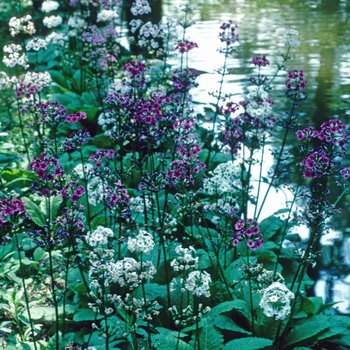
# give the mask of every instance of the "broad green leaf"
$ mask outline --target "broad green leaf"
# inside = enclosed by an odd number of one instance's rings
[[[60,196],[54,196],[49,198],[50,203],[45,199],[41,201],[40,206],[41,212],[43,213],[52,220],[52,219],[56,218],[58,211],[63,201],[62,197]],[[48,212],[48,211],[50,208],[50,217]]]
[[[289,346],[307,341],[309,339],[316,336],[321,333],[325,330],[330,327],[330,324],[326,322],[318,321],[315,318],[313,321],[304,323],[305,324],[297,325],[292,328],[292,329],[288,335],[286,341],[284,345]]]
[[[233,340],[229,342],[224,346],[223,350],[235,350],[233,349],[242,350],[248,350],[263,349],[265,348],[273,345],[273,341],[269,339],[263,338],[252,337],[248,337],[246,338],[242,338]]]
[[[207,318],[202,318],[201,323],[202,321],[202,327],[200,328],[199,339],[200,349],[221,349],[223,345],[224,339],[222,334],[214,325],[213,319],[210,317],[205,317]],[[189,344],[193,345],[193,350],[196,342],[195,337],[197,336],[194,334]]]
[[[49,70],[50,75],[53,81],[54,82],[60,86],[66,89],[70,89],[70,87],[65,76],[60,72],[55,70]]]
[[[180,338],[186,336],[186,334],[177,332],[178,331],[172,331],[168,329],[160,327],[155,328],[160,333],[158,334],[152,335],[153,341],[158,344],[157,349],[158,350],[172,350],[176,349],[181,350],[193,350],[193,347],[188,344],[181,339],[177,339],[180,337]]]
[[[34,260],[38,262],[43,259],[47,256],[48,256],[48,253],[43,249],[39,247],[37,247],[34,252],[33,255]]]
[[[214,323],[218,328],[235,332],[245,334],[251,335],[252,334],[251,332],[244,329],[237,325],[230,317],[223,315],[219,315],[215,317]]]
[[[75,322],[88,321],[93,321],[97,319],[101,319],[103,316],[99,314],[96,314],[93,310],[84,308],[85,309],[81,309],[74,315],[73,319]]]
[[[266,241],[274,237],[275,241],[278,241],[278,236],[281,232],[281,230],[285,224],[283,220],[276,216],[273,215],[265,219],[259,224],[260,232],[263,236],[264,240]]]
[[[100,148],[106,149],[113,148],[115,144],[114,143],[112,140],[105,135],[101,134],[95,136],[92,141],[94,145]]]
[[[210,316],[213,318],[218,315],[222,314],[226,312],[229,312],[235,309],[236,310],[244,310],[247,308],[247,304],[244,300],[236,299],[237,300],[223,302],[216,306],[211,309]]]
[[[65,350],[65,347],[63,343],[62,338],[61,332],[59,332],[58,340],[59,342],[58,348],[57,349],[56,342],[56,334],[50,339],[47,345],[47,346],[46,350]]]
[[[45,218],[38,205],[36,205],[33,201],[26,197],[22,197],[22,200],[24,203],[25,208],[28,214],[32,220],[35,224],[41,227],[45,225],[46,223]]]

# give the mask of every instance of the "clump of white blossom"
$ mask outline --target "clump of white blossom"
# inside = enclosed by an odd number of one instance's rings
[[[59,7],[59,3],[57,1],[51,0],[45,0],[42,4],[41,8],[42,12],[47,13],[57,10]]]
[[[14,87],[18,83],[18,79],[15,76],[10,78],[7,74],[6,72],[0,72],[0,90],[6,90]]]
[[[87,186],[88,200],[90,204],[95,206],[103,200],[103,183],[101,179],[93,174],[93,166],[87,163],[85,165],[79,164],[73,169],[73,173],[78,176],[82,179],[88,180]]]
[[[273,102],[272,101],[268,96],[267,92],[263,90],[263,88],[259,86],[250,91],[247,96],[247,107],[246,109],[247,113],[253,117],[260,118],[266,117],[271,115]]]
[[[137,0],[135,1],[134,1],[130,9],[131,13],[135,16],[147,14],[151,12],[151,8],[147,0]]]
[[[26,50],[30,50],[39,51],[41,48],[46,49],[47,49],[47,43],[44,39],[36,38],[32,38],[26,45]]]
[[[20,33],[26,34],[33,35],[36,31],[34,24],[31,20],[33,18],[29,15],[20,18],[14,17],[11,18],[9,22],[9,28],[11,36],[15,36]]]
[[[174,271],[180,271],[192,269],[196,269],[198,266],[198,257],[194,257],[195,251],[195,249],[191,246],[187,247],[189,248],[184,248],[180,245],[175,248],[175,252],[177,255],[176,259],[172,260],[170,264],[173,267]]]
[[[211,278],[209,274],[205,271],[200,271],[196,270],[191,272],[186,279],[184,288],[189,291],[194,295],[198,296],[199,297],[201,296],[210,297],[210,288]]]
[[[289,290],[283,283],[278,282],[274,282],[263,291],[263,295],[261,300],[259,304],[263,310],[264,314],[268,317],[275,317],[276,320],[284,320],[286,316],[290,315],[291,309],[290,302],[294,297],[294,293]]]
[[[37,91],[41,91],[42,89],[51,85],[52,81],[50,74],[47,72],[27,72],[23,78],[24,79],[20,82],[23,84],[27,86],[34,86],[36,90]]]
[[[24,67],[26,70],[29,66],[27,63],[27,57],[24,53],[22,54],[21,55],[22,49],[21,45],[11,43],[13,44],[4,45],[3,50],[5,54],[3,58],[3,63],[8,67],[14,67],[15,65],[19,65]]]
[[[130,210],[135,212],[142,213],[144,212],[145,207],[148,209],[150,209],[152,204],[149,198],[146,197],[144,198],[140,196],[136,197],[130,197]]]
[[[46,36],[45,41],[48,43],[53,43],[53,44],[61,47],[65,47],[67,45],[68,41],[68,37],[65,34],[61,33],[53,32]]]
[[[134,238],[129,237],[127,244],[129,251],[134,252],[141,252],[146,254],[150,254],[155,245],[152,235],[148,232],[144,230],[139,230],[139,234]]]
[[[299,47],[300,45],[300,41],[291,37],[295,35],[295,36],[299,34],[297,30],[293,29],[287,29],[284,33],[285,38],[283,41],[286,46],[295,47]]]
[[[98,244],[107,244],[108,242],[108,238],[110,238],[114,236],[113,232],[111,229],[103,227],[104,226],[99,226],[92,232],[88,232],[86,236],[85,235],[86,240],[90,246],[95,246]]]
[[[235,193],[237,188],[240,184],[239,179],[240,179],[241,169],[240,165],[230,161],[223,163],[219,164],[213,171],[209,172],[209,177],[203,180],[203,187],[204,191],[210,194],[222,194]]]
[[[112,10],[105,9],[101,9],[99,13],[97,15],[97,22],[108,22],[112,20],[113,20],[116,15],[116,12]]]
[[[61,16],[57,15],[54,15],[46,17],[43,19],[43,23],[46,27],[50,28],[53,28],[58,26],[62,24],[63,21]]]

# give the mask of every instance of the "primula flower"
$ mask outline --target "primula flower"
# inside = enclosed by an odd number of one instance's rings
[[[114,234],[112,230],[108,228],[102,226],[98,226],[93,232],[89,232],[85,235],[85,239],[90,246],[94,247],[100,244],[105,245],[108,243],[108,238],[113,238]]]
[[[12,36],[15,36],[20,33],[26,34],[33,35],[36,31],[34,24],[31,20],[33,18],[29,15],[25,15],[27,16],[20,18],[12,17],[9,22],[10,32]]]
[[[291,309],[290,305],[290,301],[294,298],[294,294],[283,284],[279,282],[273,282],[270,286],[265,289],[263,293],[263,296],[259,304],[259,305],[263,310],[264,314],[268,317],[275,317],[276,320],[284,320],[286,316],[290,314]]]
[[[267,60],[265,56],[254,56],[250,62],[250,64],[254,64],[253,65],[261,67],[264,66],[264,67],[269,65],[270,64],[268,60]]]
[[[245,240],[247,246],[252,250],[258,249],[262,246],[263,242],[263,238],[260,232],[257,221],[249,218],[245,220],[243,219],[238,220],[235,226],[235,231],[233,235],[233,246],[237,246],[242,240]]]
[[[129,251],[134,252],[134,251],[143,253],[147,254],[151,254],[150,253],[154,247],[155,244],[153,238],[151,234],[144,230],[139,230],[139,234],[133,238],[129,237],[127,244]]]
[[[189,291],[194,295],[198,296],[199,297],[201,296],[210,297],[210,288],[209,284],[211,283],[211,277],[208,272],[204,271],[192,271],[188,276],[185,281],[185,289]]]
[[[43,23],[46,27],[51,28],[57,27],[57,26],[61,25],[63,21],[61,16],[57,15],[58,16],[52,16],[46,17],[43,19]]]
[[[187,40],[183,40],[185,41],[180,42],[176,45],[175,50],[177,50],[182,54],[186,52],[188,52],[193,49],[198,47],[197,43]]]

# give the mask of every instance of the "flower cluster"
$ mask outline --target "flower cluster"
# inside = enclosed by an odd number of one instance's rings
[[[27,57],[24,53],[21,55],[22,48],[20,45],[16,44],[8,44],[3,47],[3,51],[7,54],[3,56],[3,63],[8,67],[14,67],[15,65],[19,65],[24,67],[26,70],[29,66],[27,63]]]
[[[75,123],[81,120],[83,120],[87,119],[86,113],[84,112],[77,112],[67,115],[66,120],[65,118],[65,123],[69,123],[71,122]]]
[[[286,46],[293,47],[299,47],[300,45],[300,41],[292,37],[292,36],[297,35],[299,34],[297,30],[291,29],[287,29],[284,33],[285,38],[283,41]]]
[[[17,90],[16,97],[17,98],[21,97],[23,95],[27,98],[29,98],[31,94],[33,94],[37,92],[40,92],[43,88],[48,87],[51,85],[52,81],[50,74],[47,72],[27,72],[23,78],[22,77],[21,82]]]
[[[238,36],[236,33],[237,25],[232,25],[233,22],[230,20],[227,22],[225,22],[221,24],[220,29],[222,30],[219,34],[219,40],[225,44],[225,47],[220,49],[221,52],[226,53],[232,53],[234,50],[234,46],[237,42],[238,40]]]
[[[235,193],[240,185],[240,180],[241,169],[240,165],[235,163],[232,161],[227,161],[229,162],[219,164],[214,170],[209,172],[209,177],[203,180],[203,190],[211,194],[230,194]]]
[[[64,171],[62,166],[58,164],[57,158],[49,157],[47,152],[41,152],[41,158],[35,156],[29,165],[29,169],[35,172],[39,179],[31,185],[32,190],[40,191],[41,195],[46,196],[55,196],[61,188]]]
[[[199,297],[201,296],[210,297],[210,289],[211,277],[208,272],[204,271],[200,271],[196,270],[189,273],[189,274],[185,281],[185,289],[189,291],[194,295],[198,296]]]
[[[286,81],[285,84],[287,88],[286,95],[287,97],[292,99],[296,102],[297,101],[301,101],[305,99],[306,99],[306,95],[305,91],[301,90],[306,87],[307,82],[305,79],[304,72],[301,70],[294,69],[294,70],[288,72],[288,76]]]
[[[187,91],[193,87],[197,87],[199,83],[195,83],[195,79],[199,76],[199,74],[197,70],[192,68],[187,68],[185,69],[178,69],[174,70],[172,78],[174,88],[179,91],[183,92]]]
[[[247,103],[246,110],[248,114],[254,118],[259,118],[264,119],[271,115],[273,102],[268,96],[268,93],[261,88],[262,87],[258,87],[249,92],[247,96]]]
[[[151,254],[150,253],[154,247],[155,243],[154,242],[153,237],[151,234],[144,230],[139,230],[139,234],[134,238],[129,237],[127,244],[129,251],[134,252],[134,251],[143,253],[147,254]]]
[[[23,201],[18,199],[13,199],[5,198],[7,199],[0,200],[0,227],[2,226],[6,223],[13,223],[19,219],[20,218],[30,218],[25,209]]]
[[[187,40],[183,40],[185,41],[181,41],[176,45],[175,50],[177,50],[182,54],[191,50],[195,48],[198,48],[198,44],[194,42]]]
[[[26,50],[30,50],[39,51],[41,48],[46,49],[47,49],[47,42],[44,40],[36,37],[32,39],[28,41],[28,42],[26,45]]]
[[[78,201],[82,196],[85,192],[85,190],[83,186],[79,185],[78,184],[76,181],[71,181],[65,185],[60,191],[61,196],[64,198],[69,198],[73,203]]]
[[[32,35],[36,32],[36,30],[32,21],[31,22],[32,18],[29,14],[24,17],[20,18],[12,17],[9,22],[9,26],[11,35],[15,36],[20,33]]]
[[[49,28],[53,28],[58,26],[62,24],[63,20],[61,16],[57,15],[51,15],[53,16],[45,17],[43,20],[44,27],[45,26]]]
[[[97,15],[97,22],[108,22],[114,19],[114,17],[118,14],[115,11],[106,9],[102,9]]]
[[[85,145],[89,143],[92,139],[89,132],[87,131],[81,130],[77,130],[79,131],[74,132],[68,137],[65,140],[62,144],[61,147],[62,152],[69,152],[73,151],[78,150],[80,151],[84,146]]]
[[[266,57],[264,56],[254,56],[250,62],[250,64],[252,64],[259,67],[264,67],[269,65],[270,64]]]
[[[51,0],[46,0],[42,2],[41,8],[42,12],[47,13],[57,10],[59,7],[59,3],[57,1]]]
[[[97,226],[97,227],[93,232],[89,232],[85,235],[85,239],[88,244],[93,247],[97,246],[101,244],[103,245],[107,245],[108,243],[108,239],[114,237],[114,234],[112,230],[108,228],[101,226]]]
[[[177,257],[171,261],[170,265],[173,267],[174,271],[181,271],[185,270],[186,271],[192,269],[196,269],[198,266],[198,257],[194,257],[195,251],[195,250],[191,245],[187,248],[183,248],[181,244],[175,248],[175,252],[177,255]]]
[[[151,12],[151,8],[147,0],[135,0],[132,4],[132,5],[130,9],[131,13],[135,16],[139,16],[150,13]]]
[[[275,317],[276,320],[284,320],[286,316],[288,316],[291,310],[290,301],[294,298],[294,294],[283,284],[279,282],[273,282],[270,286],[265,289],[261,300],[259,304],[263,310],[264,314],[268,317]]]
[[[320,149],[313,152],[306,157],[302,160],[301,164],[304,168],[303,173],[304,178],[315,178],[329,175],[332,172],[335,165],[326,154],[324,150]]]
[[[249,218],[245,220],[243,219],[238,220],[235,226],[235,230],[236,230],[233,234],[233,246],[237,246],[243,240],[245,240],[248,247],[252,250],[258,249],[262,246],[263,242],[263,238],[260,232],[257,221]]]

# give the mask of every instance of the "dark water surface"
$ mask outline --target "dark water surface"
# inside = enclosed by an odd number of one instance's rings
[[[224,92],[233,93],[238,101],[245,97],[250,86],[249,77],[253,72],[253,68],[249,63],[252,57],[258,55],[266,55],[272,65],[264,73],[272,75],[274,71],[274,63],[280,53],[285,53],[284,35],[285,29],[296,29],[300,34],[294,38],[300,41],[300,46],[293,49],[294,58],[288,62],[287,70],[295,69],[304,70],[308,83],[306,90],[309,99],[300,104],[299,112],[305,112],[304,126],[311,125],[318,127],[324,121],[338,117],[348,124],[350,120],[350,0],[320,0],[316,1],[296,0],[201,0],[190,2],[197,6],[193,13],[195,24],[187,29],[186,37],[198,44],[199,48],[190,52],[190,66],[207,73],[201,75],[198,81],[199,87],[192,91],[194,102],[200,102],[198,113],[216,99],[209,96],[207,92],[219,88],[219,76],[214,70],[223,64],[223,55],[216,52],[220,45],[218,38],[219,27],[223,21],[231,20],[238,25],[239,41],[236,52],[227,67],[233,70],[225,79]],[[346,196],[339,204],[342,209],[342,214],[336,216],[332,225],[335,229],[322,238],[322,259],[318,262],[316,294],[323,296],[326,301],[345,301],[337,305],[339,312],[350,313],[350,196]],[[275,81],[274,88],[277,93],[275,97],[275,112],[288,111],[283,95],[286,72],[281,72]],[[163,8],[164,14],[170,17],[178,11],[179,2],[165,1]],[[334,201],[340,192],[334,191]],[[350,154],[347,160],[350,164]]]

